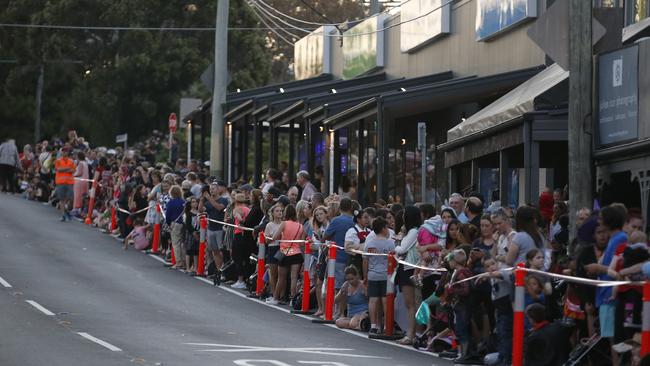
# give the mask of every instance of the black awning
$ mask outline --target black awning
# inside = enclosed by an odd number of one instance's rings
[[[254,103],[253,99],[248,99],[248,100],[238,105],[224,114],[224,120],[235,121],[243,117],[247,114],[252,112],[254,107]]]
[[[333,88],[327,91],[288,100],[282,100],[272,103],[271,107],[275,112],[268,120],[276,125],[284,125],[289,121],[300,116],[304,118],[309,118],[317,113],[311,111],[316,109],[329,111],[328,115],[332,115],[352,106],[357,103],[366,99],[380,94],[384,92],[405,90],[409,88],[425,84],[451,79],[454,74],[450,71],[409,79],[401,78],[351,86],[337,89]],[[333,109],[337,111],[332,113]]]
[[[487,76],[459,78],[445,82],[433,84],[411,89],[404,92],[395,92],[381,95],[383,108],[390,109],[392,117],[398,117],[412,115],[445,108],[452,105],[468,102],[476,99],[502,95],[530,78],[545,68],[542,66]]]
[[[290,82],[277,83],[256,88],[248,89],[238,92],[232,92],[227,94],[226,103],[227,105],[236,104],[239,102],[244,101],[258,95],[276,91],[281,88],[289,90],[306,86],[311,84],[328,82],[333,80],[333,74],[321,74],[321,75],[306,79],[289,81]]]

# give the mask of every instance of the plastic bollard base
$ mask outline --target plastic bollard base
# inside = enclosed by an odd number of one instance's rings
[[[316,319],[312,319],[311,322],[315,324],[335,324],[335,321],[333,320],[327,320],[318,318]]]
[[[368,337],[369,339],[388,340],[398,340],[403,338],[405,336],[402,334],[395,334],[391,335],[379,334],[369,334]]]
[[[306,311],[307,312],[301,310],[297,310],[291,309],[290,312],[292,314],[296,314],[311,315],[315,313],[316,312],[312,310]]]
[[[262,298],[255,293],[251,293],[245,296],[248,298],[250,298],[258,299]]]

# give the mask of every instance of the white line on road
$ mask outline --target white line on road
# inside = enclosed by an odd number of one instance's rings
[[[44,307],[35,301],[31,300],[24,300],[35,308],[43,313],[48,316],[55,316],[55,314]]]
[[[159,257],[158,255],[154,254],[148,254],[148,256],[159,261],[164,264],[168,263],[164,260],[165,259]]]
[[[7,288],[11,288],[12,287],[11,284],[10,284],[5,280],[1,277],[0,278],[0,283],[3,287]]]
[[[294,314],[288,309],[282,308],[274,305],[268,304],[263,301],[254,301],[257,303],[274,309],[306,319],[311,320],[313,318],[303,314]],[[217,288],[228,292],[238,296],[244,298],[251,300],[255,298],[250,298],[245,294],[239,291],[235,290],[224,285]],[[213,285],[212,281],[202,277],[195,276],[194,278],[211,285]]]
[[[83,332],[79,332],[76,334],[78,334],[84,338],[89,340],[106,348],[114,352],[120,352],[123,350],[109,343],[95,337],[87,333]]]
[[[411,346],[400,345],[399,343],[383,340],[373,339],[369,339],[366,334],[361,333],[346,329],[339,328],[332,324],[324,324],[325,326],[357,336],[366,339],[404,349],[436,357],[435,354],[416,349]],[[277,306],[265,303],[264,301],[254,301],[254,302],[268,307],[277,310],[309,320],[315,319],[314,318],[303,314],[293,314],[287,309]],[[242,298],[253,300],[252,298],[248,298],[245,294],[241,292],[222,285],[216,288],[226,291]],[[202,277],[195,276],[194,278],[207,284],[213,285],[212,281]],[[164,259],[150,253],[149,256],[165,264]]]

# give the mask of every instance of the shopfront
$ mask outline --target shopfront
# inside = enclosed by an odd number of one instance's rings
[[[545,69],[505,95],[479,111],[448,131],[446,142],[437,146],[444,155],[444,164],[449,170],[448,178],[451,191],[465,193],[480,192],[486,203],[498,198],[503,206],[516,207],[521,204],[537,202],[539,194],[545,187],[564,187],[568,181],[567,160],[567,130],[568,72],[554,64]]]
[[[650,78],[648,66],[650,62],[650,40],[642,39],[621,49],[598,56],[597,81],[598,94],[597,105],[597,115],[594,157],[597,167],[596,186],[602,205],[617,202],[623,203],[629,208],[635,207],[641,210],[647,226],[649,213],[650,175],[650,102]]]

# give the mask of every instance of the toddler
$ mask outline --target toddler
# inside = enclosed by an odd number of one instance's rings
[[[439,215],[425,221],[419,230],[417,240],[418,252],[420,255],[420,260],[417,264],[418,266],[427,267],[434,269],[439,267],[441,254],[441,245],[436,245],[435,248],[429,247],[433,244],[438,244],[444,243],[446,235],[446,226]],[[414,273],[411,279],[419,286],[421,286],[425,270],[420,268],[415,268]]]

